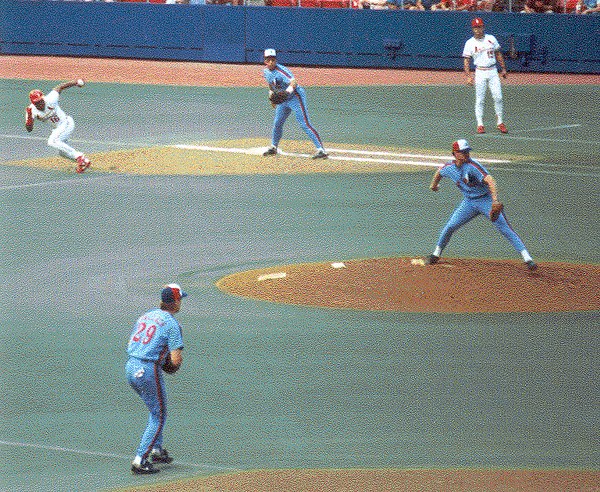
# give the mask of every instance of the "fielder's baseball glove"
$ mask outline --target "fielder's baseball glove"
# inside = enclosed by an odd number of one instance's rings
[[[492,205],[490,213],[490,221],[495,222],[499,217],[502,212],[504,207],[502,203],[500,202],[494,202]]]
[[[162,366],[163,371],[169,374],[172,374],[178,371],[179,367],[174,365],[171,359],[170,353],[169,353],[166,358]]]
[[[269,101],[273,104],[277,105],[282,103],[286,101],[288,98],[289,94],[285,91],[270,91],[269,96]]]

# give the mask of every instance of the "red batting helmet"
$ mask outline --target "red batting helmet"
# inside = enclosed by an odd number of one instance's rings
[[[478,17],[477,17],[472,20],[471,25],[473,27],[483,27],[484,25],[484,23],[482,19]]]
[[[42,91],[37,89],[33,90],[29,93],[29,97],[32,104],[36,104],[38,102],[42,99],[44,95]]]

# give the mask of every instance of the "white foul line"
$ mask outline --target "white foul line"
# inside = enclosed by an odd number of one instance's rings
[[[29,183],[18,185],[12,185],[0,186],[0,191],[9,190],[30,188],[56,185],[76,183],[77,184],[86,183],[90,181],[101,179],[105,178],[107,176],[95,176],[97,177],[83,178],[82,179],[74,178],[66,179],[62,180],[48,181],[33,183]]]
[[[119,146],[137,146],[137,144],[129,142],[108,141],[104,140],[75,139],[77,138],[68,140],[71,142],[87,144],[93,144]],[[0,134],[0,138],[18,139],[27,140],[37,140],[44,141],[48,140],[48,137],[37,136],[33,135],[20,135]]]
[[[89,451],[63,447],[28,443],[5,441],[0,441],[0,445],[17,447],[30,448],[82,455],[104,457],[130,460],[132,458],[125,455],[95,451]],[[206,464],[200,464],[175,461],[175,463],[186,466],[190,466],[209,470],[226,471],[242,471],[239,469]]]
[[[550,127],[542,127],[529,129],[519,130],[518,133],[539,131],[556,130],[581,127],[583,125],[579,124],[567,124],[565,125],[556,126]]]
[[[449,156],[445,156],[422,154],[398,153],[379,151],[370,151],[339,149],[328,149],[330,160],[366,162],[397,164],[402,164],[419,166],[438,167],[441,163],[437,162],[414,160],[404,160],[366,157],[355,157],[331,155],[331,153],[342,153],[360,155],[370,155],[386,157],[406,157],[416,159],[449,160],[453,158]],[[265,148],[238,148],[216,147],[201,145],[171,145],[170,147],[189,150],[196,150],[218,152],[239,153],[249,155],[261,155]],[[281,155],[295,157],[311,157],[307,154],[297,153],[280,152]],[[499,163],[510,163],[510,160],[487,159],[477,159],[482,162]]]

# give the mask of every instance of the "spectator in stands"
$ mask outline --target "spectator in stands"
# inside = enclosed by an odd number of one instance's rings
[[[521,13],[553,13],[555,10],[555,0],[527,0]]]
[[[436,3],[431,6],[431,10],[441,10],[464,11],[472,11],[477,10],[477,0],[442,0],[438,3]]]
[[[600,0],[580,0],[580,6],[579,13],[584,14],[596,14],[600,13]]]
[[[556,0],[555,7],[555,13],[575,13],[576,7],[578,0]]]
[[[387,0],[358,0],[358,9],[362,9],[383,10],[388,9],[388,5]]]
[[[496,0],[478,0],[476,10],[479,11],[494,11],[495,7],[496,9],[498,4],[502,3]],[[503,6],[502,6],[499,11],[503,11]]]
[[[397,8],[407,10],[415,10],[422,11],[427,9],[425,5],[422,0],[388,0],[388,4],[390,5],[390,8]],[[393,7],[393,5],[397,5],[397,7]]]
[[[206,5],[207,4],[220,5],[230,4],[233,6],[243,6],[244,4],[244,0],[205,0]]]
[[[440,2],[432,4],[430,10],[434,11],[441,10],[454,10],[454,4],[453,0],[440,0]]]

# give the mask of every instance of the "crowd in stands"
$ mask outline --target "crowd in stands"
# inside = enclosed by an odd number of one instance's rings
[[[596,14],[600,13],[600,0],[283,0],[262,0],[266,6],[346,8],[381,10],[408,10],[421,11],[425,10],[440,11],[478,11],[539,13]],[[117,1],[124,2],[138,2],[172,4],[199,4],[230,5],[234,6],[256,4],[247,0],[99,0],[107,2]]]
[[[516,0],[512,1],[508,0],[357,0],[357,8],[363,8],[380,10],[385,9],[397,9],[424,11],[422,10],[443,11],[481,11],[535,13],[559,13],[582,14],[600,13],[600,0]]]

